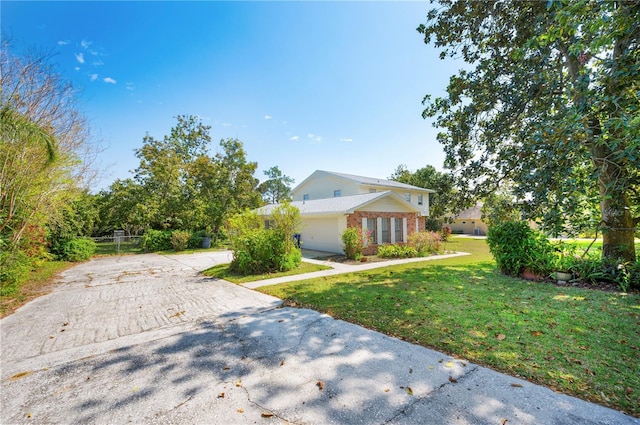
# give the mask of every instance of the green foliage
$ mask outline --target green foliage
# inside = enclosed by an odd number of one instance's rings
[[[249,211],[233,216],[228,222],[228,233],[233,247],[233,257],[229,270],[243,275],[258,274],[269,272],[281,272],[290,270],[300,265],[302,257],[301,252],[294,244],[293,236],[297,231],[300,224],[299,217],[299,210],[286,203],[273,210],[271,218],[274,224],[271,228],[265,229],[262,224],[262,220],[255,211]]]
[[[19,250],[0,250],[0,296],[4,297],[14,295],[19,289],[20,285],[24,282],[27,277],[29,272],[32,268],[33,262],[29,257]]]
[[[633,235],[640,216],[640,104],[637,96],[639,85],[640,3],[589,0],[524,2],[504,1],[438,0],[428,15],[428,22],[418,28],[426,43],[434,45],[441,50],[440,57],[462,59],[468,64],[450,78],[446,96],[434,99],[425,95],[423,118],[435,117],[434,126],[442,129],[437,138],[444,148],[446,168],[455,170],[458,195],[469,200],[483,199],[507,182],[513,182],[513,198],[522,201],[516,204],[525,219],[540,220],[543,229],[553,235],[579,233],[590,228],[604,233],[603,256],[634,262]]]
[[[440,251],[441,236],[438,233],[430,231],[429,232],[425,231],[426,232],[417,232],[409,236],[408,240],[408,244],[415,249],[419,256],[426,256]]]
[[[171,233],[171,238],[170,240],[172,248],[176,251],[182,251],[188,247],[190,239],[191,239],[192,235],[190,232],[180,230],[176,230]]]
[[[457,202],[461,197],[457,196],[453,174],[439,172],[433,166],[429,165],[419,169],[412,173],[406,167],[406,165],[399,165],[389,179],[415,186],[435,190],[435,193],[428,194],[429,200],[430,217],[427,220],[428,230],[438,231],[447,215],[456,208]],[[437,224],[430,224],[429,219],[435,219]]]
[[[511,276],[518,276],[526,269],[537,275],[546,275],[551,271],[553,256],[553,247],[543,234],[530,228],[525,221],[508,221],[491,227],[488,232],[487,243],[499,269],[502,273]]]
[[[80,262],[89,260],[94,254],[96,250],[96,245],[93,240],[85,238],[72,238],[65,240],[60,240],[52,250],[55,254],[57,259],[61,261]]]
[[[168,250],[172,249],[171,236],[172,232],[167,230],[158,230],[148,229],[142,237],[141,242],[141,246],[145,252],[154,252]]]
[[[344,245],[344,249],[346,257],[351,260],[358,260],[362,257],[365,244],[369,242],[370,238],[369,232],[360,228],[348,227],[342,234],[341,238]]]
[[[407,245],[400,245],[395,244],[391,245],[382,245],[378,247],[378,256],[384,258],[412,258],[420,256],[418,252],[413,246]]]
[[[195,249],[202,248],[203,240],[206,237],[211,237],[210,233],[204,230],[199,231],[195,232],[190,236],[188,243],[188,248]]]
[[[288,176],[282,174],[278,167],[275,166],[263,172],[268,178],[267,180],[261,183],[258,187],[259,192],[262,194],[264,201],[273,204],[285,201],[290,200],[291,196],[291,186],[294,182],[294,179]]]

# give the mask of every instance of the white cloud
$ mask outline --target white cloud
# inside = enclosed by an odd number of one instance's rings
[[[90,74],[90,80],[92,81],[96,81],[98,78],[98,74]]]
[[[62,46],[64,45],[68,45],[70,43],[69,40],[60,40],[59,42],[58,40],[58,45]]]
[[[224,127],[229,127],[233,125],[231,123],[223,122],[222,125]]]
[[[311,142],[314,143],[319,143],[322,141],[322,137],[318,135],[316,135],[312,133],[308,133],[307,136],[308,139],[311,139]]]
[[[299,140],[299,136],[294,136],[289,139],[289,140],[293,141],[297,141]]]
[[[92,43],[92,42],[84,40],[82,40],[80,44],[82,48],[87,49]]]
[[[126,85],[126,89],[130,91],[131,91],[135,90],[135,86],[133,82],[127,82]]]
[[[102,80],[106,83],[112,84],[116,84],[117,82],[116,80],[110,77],[107,77]]]
[[[84,54],[82,53],[76,53],[75,56],[76,60],[80,63],[82,64],[85,63]]]
[[[342,142],[351,142],[354,140],[351,138],[340,138],[339,141]]]
[[[271,120],[273,117],[269,115],[265,115],[264,119],[267,120]]]
[[[101,60],[97,60],[92,63],[92,65],[96,66],[100,66],[104,65],[104,62]]]
[[[75,72],[76,71],[79,71],[80,69],[80,67],[76,67],[78,66],[74,67]]]

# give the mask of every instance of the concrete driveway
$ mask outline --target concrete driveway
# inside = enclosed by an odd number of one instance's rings
[[[640,421],[616,411],[556,393],[551,390],[361,328],[306,309],[280,308],[279,300],[230,283],[201,276],[197,272],[212,265],[229,261],[229,252],[166,256],[152,254],[94,259],[67,271],[52,293],[35,300],[1,321],[1,423],[128,423],[243,424],[264,423],[333,424],[636,424]]]

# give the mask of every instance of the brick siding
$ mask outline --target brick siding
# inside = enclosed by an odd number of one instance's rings
[[[356,211],[352,214],[349,214],[347,218],[347,227],[362,228],[362,224],[363,218],[407,218],[407,237],[418,231],[425,231],[425,222],[424,217],[418,216],[418,213],[404,213]],[[369,244],[369,246],[365,247],[363,254],[366,255],[373,255],[377,254],[378,244]],[[416,229],[416,216],[418,219],[418,229]],[[404,244],[401,242],[395,242],[398,244]]]

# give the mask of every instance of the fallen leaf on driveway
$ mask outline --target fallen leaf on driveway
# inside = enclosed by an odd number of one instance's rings
[[[226,393],[222,392],[218,394],[218,398],[224,398],[225,396],[225,394]]]
[[[445,367],[450,368],[454,366],[454,363],[452,361],[448,361],[445,365]]]
[[[241,380],[239,380],[235,382],[235,386],[238,387],[242,387],[242,385]]]
[[[240,413],[244,413],[244,410],[242,409],[237,409],[237,412]]]
[[[269,418],[275,416],[272,413],[268,412],[263,412],[261,415],[261,417],[265,418]]]
[[[405,390],[407,393],[408,394],[412,396],[414,395],[413,391],[411,387],[406,387]]]
[[[10,380],[16,380],[27,376],[33,373],[33,371],[28,371],[26,372],[22,372],[15,374],[8,379]]]
[[[513,387],[521,388],[524,387],[520,384],[516,383],[511,383],[513,384],[509,384]]]
[[[448,378],[450,382],[455,383],[459,382],[458,381],[457,379],[451,376],[448,377],[450,378]]]
[[[324,383],[321,381],[319,381],[315,384],[318,386],[319,390],[323,390],[324,388]]]

